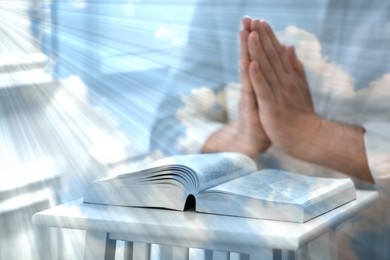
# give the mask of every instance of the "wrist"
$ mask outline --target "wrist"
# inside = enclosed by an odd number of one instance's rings
[[[308,162],[323,166],[345,173],[368,182],[373,182],[369,169],[364,144],[364,136],[365,130],[361,126],[342,123],[318,117],[313,122],[314,126],[311,132],[307,134],[305,138],[302,139],[298,149],[289,152],[289,155]]]
[[[297,118],[299,127],[291,127],[291,133],[289,137],[290,141],[288,146],[282,148],[283,151],[290,156],[307,161],[312,161],[320,155],[318,154],[321,150],[320,144],[322,139],[328,135],[327,130],[327,120],[320,117],[315,114],[307,114]]]

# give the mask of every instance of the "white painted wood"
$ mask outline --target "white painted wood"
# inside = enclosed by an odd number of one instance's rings
[[[125,241],[124,244],[124,254],[123,259],[126,260],[133,260],[133,242],[129,241]]]
[[[213,260],[230,260],[230,254],[229,252],[217,251],[213,251]]]
[[[242,260],[240,258],[240,254],[239,253],[231,252],[230,255],[230,260]]]
[[[91,231],[87,231],[86,236],[84,255],[84,260],[115,260],[115,253],[116,241],[108,238],[108,234],[105,232]]]
[[[301,259],[303,260],[310,259],[308,247],[308,244],[299,249],[296,255],[297,255],[297,259]]]
[[[249,259],[252,260],[262,259],[266,260],[270,260],[274,259],[274,257],[273,250],[270,248],[261,248],[259,249],[254,251],[249,254]]]
[[[159,260],[168,260],[173,259],[172,254],[172,246],[170,246],[160,245],[160,247]]]
[[[255,219],[251,219],[190,212],[180,212],[167,210],[109,206],[90,204],[84,204],[80,199],[33,215],[33,224],[64,228],[99,230],[110,233],[109,238],[127,241],[140,241],[144,242],[185,247],[210,249],[221,251],[244,252],[255,252],[261,248],[277,248],[295,251],[318,237],[328,232],[331,226],[336,226],[370,205],[379,196],[375,191],[357,191],[357,199],[321,216],[302,224]]]
[[[172,247],[172,258],[170,259],[179,260],[189,260],[189,248],[181,247]]]
[[[162,245],[153,244],[151,247],[151,255],[150,259],[153,260],[172,260],[170,259],[179,260],[188,260],[189,258],[189,248],[172,246]],[[199,257],[195,258],[193,258],[198,260],[203,258]]]
[[[296,253],[295,251],[287,250],[282,250],[282,260],[296,260],[297,258]]]
[[[189,260],[205,260],[206,258],[205,253],[206,255],[206,250],[202,249],[194,248],[190,248],[189,251]]]
[[[150,258],[150,249],[151,245],[146,243],[133,242],[133,259],[140,260],[149,260]]]
[[[338,245],[337,240],[336,231],[331,231],[324,235],[328,237],[329,244],[330,258],[333,260],[337,260],[338,258]]]
[[[246,253],[243,253],[239,254],[239,260],[250,260],[250,255]]]

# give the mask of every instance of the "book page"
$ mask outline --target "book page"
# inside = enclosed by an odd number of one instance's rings
[[[268,169],[255,172],[249,175],[235,179],[204,191],[204,193],[223,193],[240,195],[265,201],[285,203],[296,204],[302,204],[311,199],[327,193],[333,190],[335,192],[337,191],[337,187],[343,187],[352,183],[351,179],[332,179],[306,176],[287,172],[285,171]]]
[[[236,153],[211,153],[207,154],[179,155],[160,160],[153,164],[154,166],[171,165],[184,165],[191,169],[194,173],[199,183],[196,191],[201,191],[214,186],[250,173],[257,170],[257,167],[254,161],[250,158],[242,154]]]

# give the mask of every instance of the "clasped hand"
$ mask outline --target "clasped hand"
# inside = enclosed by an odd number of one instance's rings
[[[239,152],[255,157],[268,148],[271,143],[287,154],[296,158],[346,173],[369,182],[373,181],[369,168],[364,143],[365,129],[358,125],[351,125],[333,121],[322,118],[315,113],[303,65],[296,56],[294,48],[281,45],[270,27],[266,22],[248,18],[243,18],[243,27],[240,33],[240,73],[242,86],[239,104],[240,120],[226,125],[211,135],[203,147],[203,152],[211,152],[230,151]]]
[[[245,17],[242,22],[243,26],[240,32],[240,72],[242,85],[241,96],[239,105],[240,121],[243,136],[252,136],[253,140],[264,140],[257,144],[252,143],[259,153],[264,150],[272,143],[288,154],[293,155],[308,145],[311,135],[317,131],[321,124],[321,119],[315,114],[310,93],[303,66],[297,57],[294,48],[283,46],[278,40],[267,22]]]

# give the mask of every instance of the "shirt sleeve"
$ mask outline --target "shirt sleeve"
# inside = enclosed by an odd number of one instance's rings
[[[222,74],[222,67],[220,45],[217,35],[217,23],[212,12],[212,3],[208,0],[200,0],[197,4],[190,27],[188,44],[183,53],[181,65],[176,69],[172,77],[168,81],[165,95],[159,107],[154,123],[152,127],[150,145],[151,152],[157,151],[165,155],[170,155],[188,153],[196,153],[200,152],[209,135],[221,127],[225,117],[225,113],[223,105],[219,102],[221,90],[225,84]]]
[[[365,146],[369,167],[377,188],[383,198],[390,201],[390,123],[369,123],[364,125],[366,132],[364,138]]]

